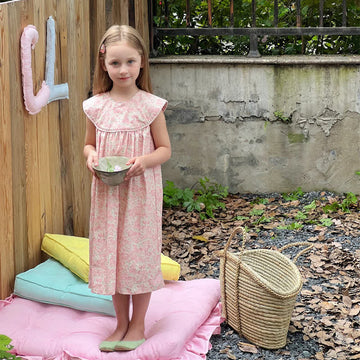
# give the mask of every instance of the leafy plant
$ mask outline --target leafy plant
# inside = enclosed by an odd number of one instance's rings
[[[302,187],[298,187],[296,191],[291,193],[283,193],[282,196],[283,197],[285,201],[293,201],[297,200],[304,195],[304,193],[301,188]]]
[[[194,191],[188,188],[187,188],[183,190],[176,187],[175,187],[174,183],[170,181],[166,181],[166,185],[163,190],[163,197],[164,205],[168,207],[174,207],[181,206],[185,203],[187,203],[193,199],[194,195]]]
[[[183,206],[188,212],[195,211],[200,212],[200,218],[203,219],[207,217],[214,218],[214,210],[221,208],[224,209],[226,204],[220,201],[228,195],[228,188],[216,183],[212,183],[207,177],[203,177],[194,185],[199,185],[198,189],[193,189],[187,188],[183,190],[176,187],[172,181],[166,181],[166,185],[164,188],[164,205],[170,207]]]
[[[269,203],[269,199],[265,198],[257,198],[252,202],[250,203],[255,204],[261,204],[265,205]]]
[[[350,206],[353,205],[357,204],[357,197],[354,193],[350,192],[346,194],[346,197],[341,204],[341,207],[344,212],[350,212]]]
[[[296,220],[305,220],[307,219],[307,215],[300,211],[299,210],[295,217]]]
[[[243,220],[247,220],[250,218],[246,216],[244,216],[239,215],[235,217],[234,220],[238,220],[239,221]]]
[[[333,224],[332,219],[328,218],[321,218],[320,221],[320,223],[322,226],[329,227]]]
[[[3,360],[21,360],[21,358],[16,356],[16,355],[10,353],[10,352],[13,348],[13,346],[11,344],[11,339],[5,335],[0,335],[0,359]]]
[[[328,213],[335,212],[339,210],[341,210],[346,213],[350,213],[350,208],[352,205],[356,205],[358,201],[357,197],[354,193],[350,192],[348,193],[347,193],[345,198],[341,203],[337,202],[336,201],[330,204],[325,205],[323,208],[324,213]]]
[[[263,209],[257,209],[253,208],[249,213],[249,215],[254,216],[259,216],[263,215],[264,211]]]
[[[291,123],[291,116],[288,116],[290,117],[284,115],[283,112],[279,111],[275,111],[274,113],[274,117],[275,116],[277,120],[279,120],[284,123]]]
[[[307,213],[311,211],[311,210],[315,210],[316,208],[316,201],[314,200],[309,204],[304,206],[304,211]]]
[[[205,214],[200,212],[200,218],[206,218],[205,213],[209,217],[214,218],[213,210],[220,208],[225,209],[225,203],[219,201],[224,198],[228,195],[228,188],[216,183],[211,183],[207,177],[199,179],[200,189],[195,193],[196,197],[196,201],[204,205]]]
[[[270,217],[262,216],[257,219],[257,220],[252,223],[256,225],[263,223],[270,223],[274,218],[275,217]]]
[[[278,229],[291,230],[297,230],[303,228],[304,225],[298,222],[293,222],[287,225],[281,225],[277,227]]]

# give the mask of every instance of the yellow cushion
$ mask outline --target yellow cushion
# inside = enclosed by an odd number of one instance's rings
[[[44,252],[58,261],[86,282],[88,282],[89,270],[89,239],[87,238],[64,235],[56,234],[47,234],[44,235],[41,248]],[[178,280],[180,275],[180,264],[161,253],[161,268],[164,280]]]
[[[180,264],[175,261],[172,259],[162,254],[161,255],[161,268],[164,281],[165,280],[171,280],[176,281],[179,279],[180,273]]]

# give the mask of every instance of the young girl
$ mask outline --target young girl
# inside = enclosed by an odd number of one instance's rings
[[[84,101],[83,107],[87,120],[84,154],[88,169],[94,174],[92,165],[98,165],[98,159],[105,156],[120,155],[130,158],[128,164],[132,164],[123,183],[117,186],[108,186],[93,175],[91,195],[90,230],[90,263],[89,286],[94,293],[112,295],[117,321],[116,330],[98,346],[102,351],[133,350],[145,341],[144,322],[150,299],[151,292],[164,286],[161,268],[162,218],[162,182],[160,165],[170,158],[171,148],[164,115],[167,101],[151,94],[148,57],[145,45],[138,32],[131,27],[114,25],[106,31],[99,46],[93,84],[93,92],[94,96]],[[132,317],[129,317],[130,296],[132,300]]]

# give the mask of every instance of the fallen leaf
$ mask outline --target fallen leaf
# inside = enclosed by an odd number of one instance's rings
[[[239,349],[244,352],[251,353],[255,354],[258,353],[258,349],[255,345],[247,343],[241,342],[239,342],[238,345]]]
[[[208,238],[205,237],[200,235],[201,236],[193,236],[192,238],[195,240],[204,241],[202,242],[207,242],[209,241]]]

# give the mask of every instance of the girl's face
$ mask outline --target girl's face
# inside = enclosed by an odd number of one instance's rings
[[[138,78],[142,64],[142,58],[138,51],[133,47],[129,45],[125,40],[108,45],[106,48],[105,58],[103,68],[108,74],[113,83],[113,88],[121,90],[133,90],[136,85],[136,79]]]

